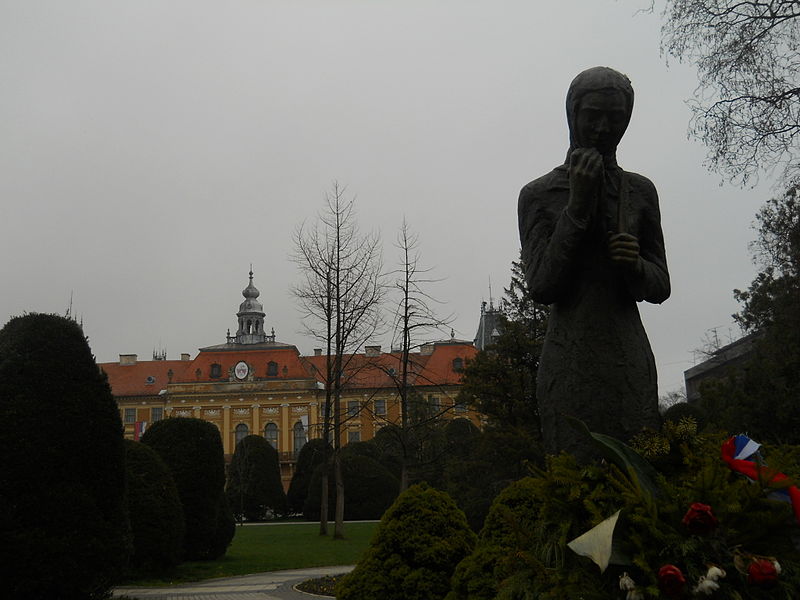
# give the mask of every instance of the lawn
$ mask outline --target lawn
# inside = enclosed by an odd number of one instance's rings
[[[159,586],[214,578],[288,569],[312,567],[355,564],[367,546],[378,524],[370,523],[345,523],[346,540],[334,540],[329,536],[319,536],[319,523],[296,523],[238,526],[232,543],[224,557],[214,561],[196,561],[183,563],[167,576],[125,581],[125,585]]]

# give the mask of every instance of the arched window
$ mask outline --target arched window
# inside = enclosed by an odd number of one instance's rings
[[[221,377],[222,371],[221,365],[216,363],[215,363],[211,365],[210,376],[212,378],[217,378]]]
[[[305,444],[306,442],[306,431],[304,426],[301,421],[297,421],[293,428],[293,449],[296,456]]]
[[[278,445],[278,427],[275,423],[271,422],[265,426],[264,433],[265,438],[277,451]]]
[[[241,423],[236,426],[235,431],[235,439],[237,444],[245,437],[249,434],[249,427],[245,424]]]
[[[267,375],[270,376],[277,376],[278,374],[278,364],[274,361],[270,361],[267,366]]]
[[[455,372],[459,372],[463,371],[464,367],[464,362],[462,358],[458,357],[452,360],[452,370]]]

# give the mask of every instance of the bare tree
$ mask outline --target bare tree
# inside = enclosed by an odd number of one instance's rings
[[[689,131],[709,147],[708,166],[735,182],[745,184],[761,170],[769,171],[776,166],[783,167],[783,180],[793,181],[800,176],[797,159],[800,139],[800,82],[797,77],[800,60],[800,0],[666,0],[661,48],[669,55],[697,66],[700,84],[690,105],[694,115]]]
[[[419,431],[414,431],[438,420],[449,408],[443,408],[421,410],[411,404],[425,402],[413,389],[412,376],[414,383],[424,382],[426,378],[423,372],[412,373],[412,351],[420,348],[424,337],[443,330],[453,319],[452,315],[439,317],[431,306],[441,303],[426,290],[429,286],[442,280],[430,276],[431,269],[420,266],[418,234],[412,233],[404,218],[395,245],[399,252],[399,267],[392,273],[395,277],[394,288],[398,296],[397,305],[394,317],[392,346],[399,349],[399,369],[389,371],[397,389],[400,402],[400,422],[395,430],[401,450],[401,473],[400,492],[404,491],[409,486],[409,467],[416,449],[419,445]]]
[[[380,239],[375,234],[363,235],[358,230],[353,199],[345,199],[345,188],[334,182],[331,191],[327,193],[325,206],[312,227],[301,225],[295,233],[295,260],[303,275],[302,282],[292,289],[304,312],[304,325],[308,334],[324,343],[326,348],[325,372],[321,374],[325,387],[325,403],[323,409],[323,440],[333,438],[333,462],[336,493],[334,538],[344,538],[344,491],[340,455],[343,418],[341,408],[342,391],[346,383],[343,376],[355,354],[367,341],[378,333],[381,325],[381,304],[384,293]],[[330,458],[324,455],[320,524],[320,534],[327,535],[328,491],[327,468]]]

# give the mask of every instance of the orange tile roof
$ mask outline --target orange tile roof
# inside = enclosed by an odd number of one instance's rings
[[[211,365],[215,363],[221,365],[222,379],[227,379],[229,371],[240,361],[244,361],[253,368],[255,378],[282,379],[307,379],[313,377],[301,360],[297,348],[293,346],[285,346],[276,348],[252,350],[242,349],[218,350],[202,350],[182,374],[181,378],[173,379],[173,382],[219,381],[210,377]],[[274,377],[267,375],[267,366],[270,361],[278,364],[278,375]],[[199,378],[195,375],[199,368],[201,374]]]
[[[191,361],[171,360],[154,360],[150,361],[143,361],[128,365],[122,365],[117,362],[107,363],[102,363],[98,365],[108,376],[109,383],[115,396],[139,396],[158,395],[159,391],[166,388],[168,381],[168,371],[173,370],[173,381],[180,377],[185,368],[189,365]]]

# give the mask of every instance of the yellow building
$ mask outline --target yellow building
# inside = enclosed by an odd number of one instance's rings
[[[296,455],[309,438],[321,437],[325,395],[324,377],[326,356],[317,349],[313,356],[301,356],[296,346],[275,341],[275,335],[264,332],[264,313],[251,271],[249,284],[242,293],[245,298],[237,311],[238,331],[223,344],[201,348],[193,360],[188,353],[181,355],[181,360],[166,360],[163,356],[140,362],[135,355],[120,355],[119,362],[100,364],[107,375],[124,423],[126,437],[136,439],[151,423],[167,417],[195,417],[214,423],[220,431],[226,458],[232,454],[238,441],[247,435],[256,434],[266,438],[279,453],[284,483],[287,487],[293,473]],[[340,403],[343,424],[340,443],[370,440],[383,425],[400,422],[400,409],[396,383],[400,368],[400,353],[384,353],[379,346],[366,346],[365,353],[349,356],[344,373],[345,388]],[[455,402],[464,365],[477,351],[470,341],[451,339],[426,345],[411,355],[412,368],[409,382],[430,413],[447,418],[466,417],[479,425],[479,415]]]

